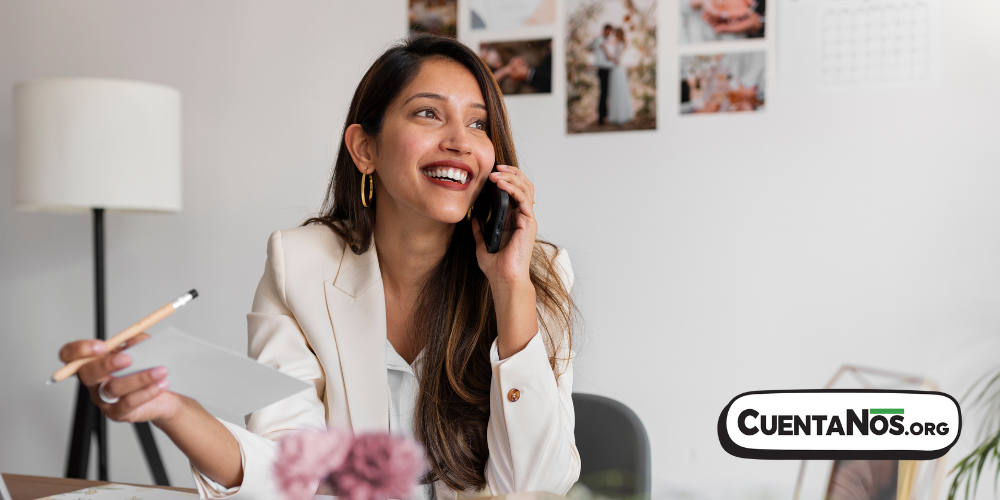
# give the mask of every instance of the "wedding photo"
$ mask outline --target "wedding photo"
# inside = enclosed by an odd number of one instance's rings
[[[427,33],[455,38],[457,37],[457,0],[409,0],[409,34]]]
[[[656,0],[570,0],[567,4],[566,58],[567,70],[567,133],[577,133],[656,129]]]
[[[480,55],[492,71],[504,95],[540,93],[551,93],[552,81],[552,39],[547,39],[533,40],[511,41],[491,43],[481,43],[480,48]]]
[[[765,0],[679,0],[680,13],[679,43],[683,45],[725,40],[735,40],[761,38],[765,36],[765,21],[766,17]]]
[[[680,96],[680,114],[737,112],[746,111],[763,111],[766,101],[765,97],[766,55],[764,51],[682,56],[680,64],[681,91]]]

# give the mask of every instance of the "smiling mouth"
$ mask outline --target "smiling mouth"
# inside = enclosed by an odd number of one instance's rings
[[[470,174],[464,170],[456,168],[432,166],[421,170],[421,173],[429,178],[436,179],[447,182],[452,182],[458,185],[463,185],[468,182]]]

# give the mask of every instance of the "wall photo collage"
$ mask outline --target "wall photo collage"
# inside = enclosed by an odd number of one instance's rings
[[[553,93],[553,84],[565,88],[567,134],[622,131],[653,130],[657,128],[657,74],[666,74],[658,70],[658,0],[452,0],[409,0],[409,23],[411,32],[429,32],[458,38],[477,51],[492,70],[505,96]],[[680,91],[672,92],[680,115],[761,111],[765,108],[767,92],[765,84],[771,44],[767,0],[677,0],[677,44],[668,48],[677,58]],[[564,81],[554,82],[554,54],[558,50],[564,53]]]

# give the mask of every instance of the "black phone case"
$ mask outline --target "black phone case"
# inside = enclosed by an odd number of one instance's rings
[[[493,180],[488,179],[473,208],[473,216],[479,220],[484,240],[489,253],[495,253],[499,250],[509,206],[509,194],[505,191],[501,190]]]

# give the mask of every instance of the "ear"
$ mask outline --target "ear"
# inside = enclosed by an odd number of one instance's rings
[[[375,147],[374,140],[365,133],[360,124],[351,124],[345,131],[344,139],[347,148],[357,168],[363,173],[372,173],[375,168],[374,159]]]

